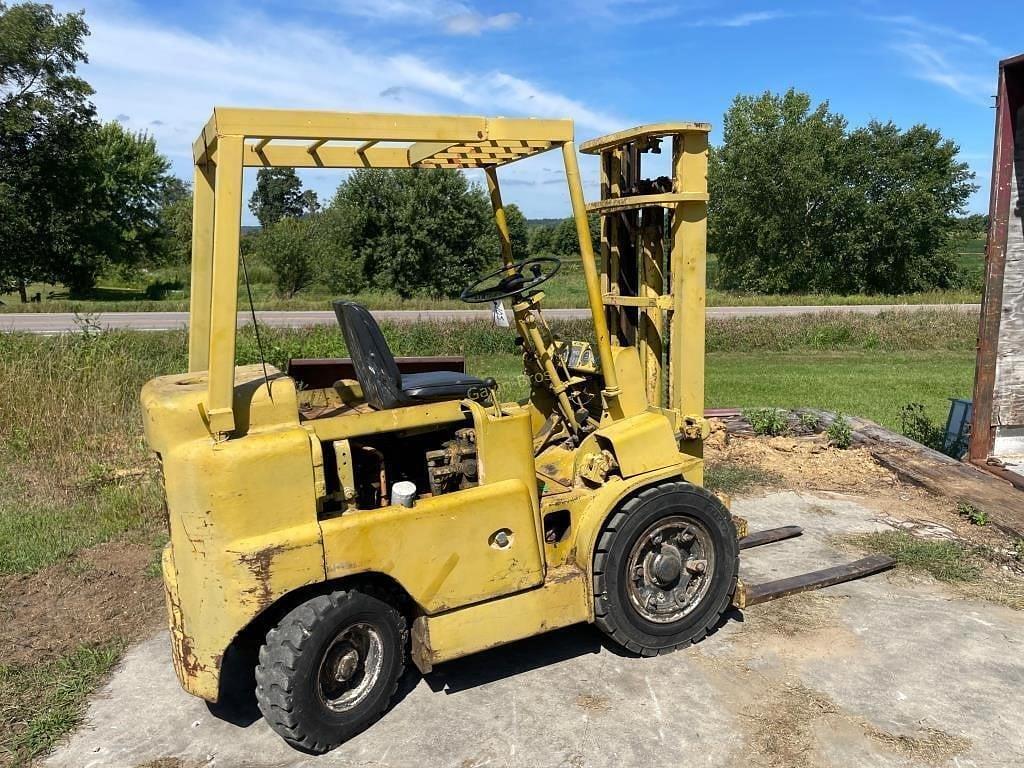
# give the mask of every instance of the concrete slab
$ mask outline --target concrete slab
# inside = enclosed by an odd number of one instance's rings
[[[129,651],[108,685],[91,703],[84,727],[46,761],[47,766],[132,768],[163,759],[160,768],[206,766],[595,766],[663,765],[810,768],[821,766],[949,766],[981,768],[1024,765],[1024,730],[1018,726],[1024,703],[1024,613],[960,598],[939,584],[891,573],[739,612],[703,643],[685,651],[653,659],[628,658],[602,645],[595,629],[577,626],[441,666],[426,680],[410,674],[393,709],[377,725],[323,758],[291,751],[250,708],[235,710],[227,721],[181,690],[171,669],[167,638],[163,633]],[[744,552],[744,576],[758,581],[851,560],[831,542],[836,534],[885,529],[877,514],[856,499],[838,496],[781,493],[734,502],[735,511],[749,519],[752,530],[793,522],[806,528],[802,538]]]

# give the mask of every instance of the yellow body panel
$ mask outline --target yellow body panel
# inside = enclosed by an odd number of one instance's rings
[[[543,563],[536,535],[536,515],[527,486],[519,480],[507,480],[418,501],[413,508],[393,507],[347,513],[321,522],[328,579],[368,572],[379,572],[394,578],[426,613],[431,614],[536,586],[543,581]],[[494,534],[505,531],[510,543],[504,550],[495,544]]]
[[[588,596],[587,576],[574,567],[564,567],[551,573],[544,587],[491,601],[470,608],[417,619],[412,631],[413,661],[422,672],[428,673],[435,664],[548,631],[573,624],[592,620],[592,601]]]
[[[672,426],[667,417],[659,412],[646,412],[626,419],[613,422],[600,429],[594,434],[611,445],[622,475],[626,478],[665,467],[667,463],[671,463],[677,452],[678,447]]]
[[[592,583],[593,547],[607,517],[625,498],[651,484],[680,477],[693,476],[701,461],[675,452],[674,457],[681,462],[630,480],[613,479],[598,489],[570,492],[545,499],[542,511],[569,509],[572,520],[571,534],[564,541],[546,544],[547,576],[542,587],[454,611],[418,618],[413,627],[413,660],[422,672],[429,672],[433,665],[572,624],[594,621]]]
[[[274,400],[269,399],[261,366],[239,367],[233,402],[238,424],[247,430],[228,441],[213,441],[205,427],[200,407],[206,392],[205,374],[187,374],[157,378],[146,385],[142,397],[147,439],[161,460],[170,524],[170,541],[163,562],[170,612],[175,666],[187,691],[216,701],[220,659],[237,632],[274,601],[301,586],[321,582],[325,578],[322,541],[316,514],[316,499],[309,432],[298,424],[294,384],[271,368]]]

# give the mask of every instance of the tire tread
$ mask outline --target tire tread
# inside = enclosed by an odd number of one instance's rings
[[[683,481],[673,481],[648,487],[627,499],[609,518],[599,535],[593,558],[594,624],[614,642],[634,653],[644,656],[663,655],[699,642],[715,631],[723,614],[731,604],[736,588],[739,563],[738,548],[732,571],[732,582],[725,594],[708,614],[708,619],[695,629],[682,641],[662,647],[646,646],[629,637],[628,628],[621,625],[610,606],[612,597],[609,593],[606,575],[606,568],[616,534],[629,516],[637,511],[646,502],[663,493],[683,491],[697,493],[709,499],[716,498],[703,488]]]
[[[397,674],[394,675],[379,712],[374,713],[373,719],[382,715],[395,693],[404,671],[409,638],[407,621],[395,607],[398,602],[395,595],[371,585],[365,585],[356,590],[339,590],[312,598],[286,614],[278,625],[267,633],[266,641],[259,650],[259,660],[255,673],[257,683],[256,696],[261,711],[270,726],[290,744],[311,753],[323,753],[338,745],[323,741],[306,732],[296,711],[294,682],[297,675],[297,667],[306,642],[312,636],[315,625],[326,620],[329,614],[357,594],[363,594],[385,603],[400,629],[400,655]]]

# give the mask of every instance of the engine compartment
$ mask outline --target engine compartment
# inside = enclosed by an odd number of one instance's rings
[[[378,434],[322,443],[326,496],[323,508],[323,514],[339,513],[351,509],[373,509],[388,506],[390,502],[390,489],[401,480],[414,483],[419,498],[437,496],[479,485],[479,475],[475,429],[471,426],[457,424],[435,428]]]

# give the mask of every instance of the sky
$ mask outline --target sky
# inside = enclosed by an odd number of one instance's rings
[[[578,141],[641,124],[675,120],[707,121],[713,124],[712,143],[720,142],[722,117],[734,96],[798,88],[846,116],[852,127],[877,119],[906,127],[923,122],[957,143],[980,188],[968,205],[973,212],[986,211],[994,118],[993,102],[998,60],[1024,51],[1017,2],[949,2],[945,0],[862,0],[845,3],[605,0],[498,2],[443,0],[274,0],[218,3],[207,0],[96,0],[84,3],[89,62],[81,70],[96,92],[93,98],[101,117],[153,135],[176,175],[191,180],[191,144],[215,105],[360,111],[573,118]],[[532,218],[568,216],[569,204],[558,154],[549,153],[511,165],[501,171],[504,196]],[[304,183],[328,201],[342,178],[340,171],[301,171]],[[585,155],[581,161],[588,200],[597,198],[597,164]],[[59,10],[80,10],[83,3],[58,1]],[[245,187],[253,187],[255,170],[249,170]]]

